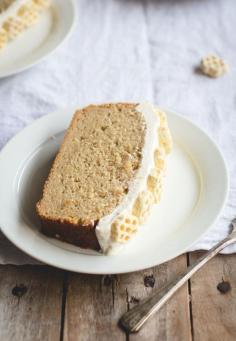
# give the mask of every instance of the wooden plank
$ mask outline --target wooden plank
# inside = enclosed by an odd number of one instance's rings
[[[43,266],[0,266],[0,340],[9,341],[15,340],[19,341],[46,340],[60,340],[61,309],[63,278],[63,272],[55,269]]]
[[[137,341],[153,340],[168,341],[187,341],[191,340],[191,328],[189,308],[188,286],[187,284],[182,288],[180,289],[166,305],[162,307],[160,311],[153,316],[143,327],[138,334],[133,334],[129,336],[130,341],[132,340]],[[186,255],[183,255],[167,263],[161,265],[152,269],[132,274],[127,278],[128,282],[126,286],[127,287],[129,307],[132,307],[139,300],[149,295],[154,290],[160,288],[175,277],[177,275],[186,269],[187,263]]]
[[[204,340],[213,341],[219,340],[230,341],[236,341],[236,326],[235,322],[236,312],[236,259],[235,255],[219,255],[206,264],[197,274],[193,276],[191,280],[192,312],[193,325],[194,341],[200,341]],[[190,254],[190,263],[194,262],[201,254],[201,252]]]
[[[68,279],[68,288],[66,302],[65,324],[64,331],[64,340],[69,341],[100,340],[104,341],[109,340],[125,340],[125,336],[121,330],[117,326],[117,321],[119,317],[119,310],[115,301],[114,293],[117,280],[118,280],[117,276],[102,276],[77,274],[71,273]],[[124,311],[126,311],[126,297],[124,291],[122,300]]]
[[[187,341],[191,340],[191,332],[189,316],[188,291],[187,286],[183,287],[167,305],[146,324],[139,334],[127,336],[117,327],[117,323],[121,315],[140,300],[150,294],[152,290],[160,287],[166,283],[186,268],[186,256],[182,256],[172,261],[150,270],[116,276],[92,276],[77,274],[70,274],[68,281],[68,289],[66,303],[66,307],[64,337],[64,341],[97,340],[141,340],[182,341]]]

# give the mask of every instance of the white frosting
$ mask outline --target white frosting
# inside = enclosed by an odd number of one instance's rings
[[[147,179],[151,169],[155,167],[154,160],[154,152],[158,147],[158,128],[160,124],[159,119],[152,104],[146,102],[138,105],[135,109],[142,114],[146,122],[146,131],[143,149],[142,154],[141,164],[137,172],[135,177],[129,187],[129,192],[124,197],[121,203],[114,210],[111,214],[100,219],[98,224],[96,227],[96,235],[101,248],[104,253],[113,254],[117,252],[123,244],[115,242],[111,239],[111,225],[114,220],[121,214],[130,214],[132,210],[135,201],[139,193],[147,189]]]
[[[10,17],[11,17],[15,16],[20,7],[25,3],[29,1],[27,0],[15,0],[7,9],[0,14],[0,26],[2,25],[4,21]]]

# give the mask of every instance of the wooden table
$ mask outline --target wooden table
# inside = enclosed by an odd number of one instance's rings
[[[139,272],[115,276],[101,276],[77,274],[59,270],[46,266],[0,266],[0,341],[67,340],[95,341],[137,340],[183,341],[187,340],[206,341],[221,341],[236,340],[236,255],[218,256],[209,263],[192,278],[144,327],[138,334],[127,335],[117,327],[117,321],[122,314],[145,297],[181,272],[198,257],[201,253],[191,253],[154,268]]]

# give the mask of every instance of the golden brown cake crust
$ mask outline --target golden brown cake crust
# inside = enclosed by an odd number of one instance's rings
[[[85,226],[64,221],[49,219],[41,218],[42,232],[49,237],[55,238],[62,241],[84,248],[99,251],[100,247],[95,233],[95,229],[96,225],[87,225]]]

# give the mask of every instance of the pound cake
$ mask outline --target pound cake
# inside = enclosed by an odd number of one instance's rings
[[[162,190],[166,164],[165,159],[172,149],[172,142],[165,113],[161,110],[148,103],[139,104],[127,103],[117,103],[114,104],[91,105],[76,111],[44,186],[42,198],[37,204],[36,208],[42,224],[42,232],[48,236],[85,248],[100,250],[104,253],[113,253],[126,243],[145,221],[149,214],[152,205],[159,202]]]
[[[50,7],[51,0],[0,0],[0,49],[6,46],[8,42],[13,40],[22,32],[36,23],[40,15],[46,8]]]

